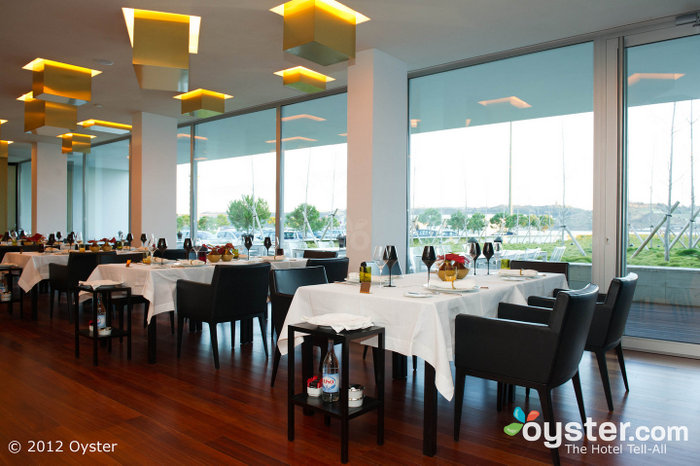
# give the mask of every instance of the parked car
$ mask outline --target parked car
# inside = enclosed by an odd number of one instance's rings
[[[231,230],[219,230],[216,235],[217,240],[222,242],[235,244],[241,242],[241,237],[239,233],[235,231]]]

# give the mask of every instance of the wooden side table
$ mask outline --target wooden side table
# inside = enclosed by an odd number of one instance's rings
[[[373,410],[377,410],[377,444],[382,446],[384,434],[384,361],[385,331],[384,327],[374,326],[364,329],[336,333],[332,328],[304,323],[288,325],[288,441],[294,441],[294,406],[298,405],[310,410],[323,412],[327,416],[339,418],[341,423],[341,463],[348,463],[348,426],[349,420]],[[311,340],[319,337],[333,340],[333,344],[342,344],[340,361],[341,373],[339,401],[325,404],[320,397],[309,397],[306,392],[306,381],[313,373],[313,347]],[[365,395],[362,407],[349,408],[348,403],[349,375],[349,347],[351,341],[377,335],[379,344],[374,352],[375,376],[375,397]],[[304,343],[302,347],[302,389],[300,393],[295,393],[295,361],[294,352],[295,332],[304,334]]]

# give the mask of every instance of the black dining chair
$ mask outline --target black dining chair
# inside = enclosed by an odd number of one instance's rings
[[[326,272],[328,282],[340,282],[345,280],[348,275],[349,260],[346,256],[342,258],[316,258],[308,259],[306,263],[306,267],[323,266]]]
[[[308,266],[303,268],[278,269],[270,271],[270,280],[271,324],[271,345],[274,349],[273,371],[271,381],[271,387],[274,386],[281,356],[276,343],[282,330],[286,316],[297,288],[302,286],[322,284],[328,283],[325,267],[321,266]],[[323,351],[327,346],[327,340],[324,345],[320,345]]]
[[[167,249],[161,254],[160,250],[156,250],[154,253],[154,257],[162,257],[167,260],[174,260],[189,259],[186,249]],[[194,253],[190,250],[190,256]]]
[[[303,253],[303,258],[337,258],[337,252],[333,251],[329,251],[309,249],[305,249]]]
[[[621,342],[635,291],[638,277],[635,273],[630,273],[625,276],[613,278],[606,294],[599,293],[592,322],[586,343],[585,350],[595,353],[597,360],[609,411],[614,410],[606,358],[606,352],[615,349],[626,392],[629,392],[629,387]],[[533,296],[527,299],[529,305],[552,308],[556,298]]]
[[[69,313],[69,321],[73,323],[73,319],[78,317],[73,315],[71,303],[73,303],[77,311],[79,305],[78,300],[78,281],[86,281],[98,263],[98,253],[88,252],[70,252],[67,265],[63,265],[54,263],[49,263],[50,305],[50,316],[52,319],[54,306],[54,293],[58,292],[58,300],[60,304],[60,296],[61,292],[66,293]]]
[[[216,369],[220,367],[218,350],[217,323],[231,322],[231,343],[233,348],[234,341],[235,321],[258,318],[266,357],[268,353],[266,336],[267,304],[270,268],[270,263],[257,264],[234,266],[216,265],[211,284],[179,279],[176,284],[176,296],[178,320],[177,331],[177,357],[180,358],[181,352],[183,328],[185,318],[209,324],[214,361]]]
[[[552,435],[555,428],[551,394],[552,389],[572,379],[582,422],[586,419],[578,369],[593,316],[598,287],[590,284],[582,290],[560,292],[552,309],[500,303],[497,319],[464,314],[457,315],[455,321],[455,361],[456,374],[454,420],[454,440],[459,439],[466,375],[498,381],[500,392],[504,384],[519,385],[536,389],[539,395],[544,421],[548,423]],[[554,464],[559,464],[559,449],[551,449]]]
[[[569,263],[565,262],[532,261],[519,260],[510,260],[510,267],[512,270],[525,269],[530,269],[546,273],[559,273],[564,274],[568,282],[569,276]]]

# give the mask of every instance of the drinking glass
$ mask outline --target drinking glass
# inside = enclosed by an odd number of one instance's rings
[[[128,234],[127,232],[126,239],[127,245],[131,248],[133,240],[133,235],[129,232]]]
[[[160,253],[161,262],[164,263],[165,259],[165,251],[167,248],[167,243],[165,238],[159,238],[157,244],[157,248]]]
[[[492,256],[493,258],[494,252],[494,247],[492,242],[485,242],[483,248],[482,252],[487,261],[487,275],[491,274],[490,273],[490,260]]]
[[[248,252],[248,259],[249,261],[251,257],[250,254],[250,249],[252,248],[253,242],[253,235],[251,234],[247,234],[245,235],[244,236],[244,244]]]
[[[476,275],[477,271],[477,259],[481,254],[481,250],[479,244],[476,242],[470,242],[468,248],[468,252],[472,259],[473,259],[474,269],[474,275]]]
[[[144,233],[142,233],[140,237],[141,245],[143,247],[147,247],[147,243],[148,239],[147,235]]]
[[[264,240],[263,244],[266,249],[266,255],[269,256],[269,250],[272,245],[271,238],[268,236],[266,236]]]
[[[384,265],[385,267],[386,262],[384,258],[384,253],[385,247],[381,246],[375,246],[373,250],[372,259],[379,268],[379,286],[382,286],[382,272]]]
[[[54,233],[50,233],[48,239],[47,243],[49,246],[53,246],[56,241],[55,235]]]
[[[389,283],[386,287],[395,287],[392,284],[392,270],[393,266],[398,260],[396,249],[394,245],[387,245],[384,251],[384,257],[386,264],[389,268]]]
[[[73,232],[71,232],[68,234],[67,241],[69,245],[69,250],[72,250],[73,244],[75,241]]]
[[[191,251],[192,249],[192,243],[190,238],[185,238],[183,244],[183,248],[186,252],[186,256],[187,260],[189,260]]]
[[[193,246],[194,252],[195,250],[196,259],[199,260],[199,254],[202,246],[200,241],[197,239],[196,238]]]
[[[56,233],[56,237],[58,241],[61,241],[62,236],[60,231],[57,231]]]
[[[432,266],[436,261],[436,254],[434,246],[425,246],[422,255],[422,262],[426,265],[428,274],[428,279],[427,284],[429,288],[430,285],[430,270]]]

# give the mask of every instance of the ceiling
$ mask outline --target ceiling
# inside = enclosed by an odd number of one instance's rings
[[[147,112],[176,117],[183,123],[193,118],[180,115],[179,101],[172,98],[175,93],[139,89],[131,63],[131,50],[121,8],[130,7],[202,16],[199,53],[190,57],[190,89],[205,88],[232,94],[236,97],[227,102],[227,111],[235,111],[262,104],[302,96],[301,92],[282,86],[281,79],[272,72],[307,62],[282,51],[282,18],[267,10],[283,2],[279,0],[64,0],[60,1],[24,0],[3,3],[0,8],[3,18],[2,34],[4,46],[0,51],[0,118],[9,120],[2,128],[2,138],[17,141],[10,148],[11,161],[28,158],[31,141],[60,143],[59,139],[23,133],[23,103],[15,99],[31,87],[31,73],[20,68],[37,56],[104,71],[93,79],[93,99],[78,109],[78,120],[93,118],[130,124],[133,112]],[[411,71],[482,55],[550,41],[700,9],[700,0],[530,0],[526,2],[510,0],[345,0],[346,5],[372,18],[357,28],[357,50],[379,49],[405,62]],[[324,67],[312,64],[313,68],[335,78],[329,89],[346,85],[347,62]],[[100,59],[114,62],[111,66],[99,65]],[[106,136],[100,136],[94,142],[104,141]]]

